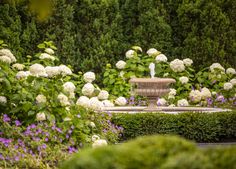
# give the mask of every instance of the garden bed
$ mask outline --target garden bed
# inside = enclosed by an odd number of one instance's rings
[[[132,139],[136,137],[145,135],[162,134],[172,134],[179,135],[185,138],[199,142],[219,142],[232,141],[236,140],[236,110],[229,112],[203,113],[192,113],[190,112],[178,114],[150,113],[123,114],[114,114],[112,120],[115,124],[123,127],[124,129],[123,136],[121,137],[121,141]]]

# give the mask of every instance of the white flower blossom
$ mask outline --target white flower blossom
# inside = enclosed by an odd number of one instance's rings
[[[47,53],[51,55],[55,54],[54,53],[54,50],[50,48],[46,48],[45,51]]]
[[[66,122],[67,121],[71,121],[72,119],[70,117],[66,117],[62,120]]]
[[[177,101],[177,106],[180,107],[185,107],[189,106],[189,104],[187,100],[186,99],[182,99]]]
[[[30,70],[31,75],[38,77],[38,76],[43,77],[47,77],[47,76],[44,66],[40,64],[36,63],[37,64],[34,64],[29,67],[29,72]]]
[[[95,141],[100,139],[101,138],[97,135],[93,135],[91,139],[93,143],[94,141],[95,143]]]
[[[0,56],[0,60],[5,63],[10,64],[11,63],[11,59],[7,56],[3,55],[4,56]]]
[[[103,106],[103,103],[99,101],[97,97],[92,97],[89,101],[89,108],[93,109],[94,110],[101,110]]]
[[[72,73],[71,69],[68,67],[64,65],[60,65],[59,68],[60,74],[63,76],[71,75]]]
[[[211,93],[214,97],[217,93],[218,92],[213,91]]]
[[[163,106],[167,105],[167,101],[163,98],[159,98],[157,101],[157,105],[159,106]]]
[[[114,107],[114,105],[111,101],[107,100],[103,100],[102,102],[104,107]]]
[[[66,93],[74,93],[75,89],[76,89],[75,85],[71,82],[67,82],[63,84],[63,91]]]
[[[36,119],[38,121],[42,121],[46,120],[46,116],[44,112],[39,112],[38,114],[37,112]]]
[[[228,68],[226,71],[227,74],[232,74],[232,75],[236,74],[236,72],[234,68]]]
[[[206,99],[211,97],[212,96],[210,90],[207,88],[205,87],[201,89],[201,93],[202,99]]]
[[[116,63],[116,67],[119,69],[124,69],[126,65],[126,62],[122,60],[121,60]]]
[[[93,94],[95,89],[93,85],[94,84],[88,83],[84,85],[82,89],[82,94],[86,96],[92,96],[92,94]]]
[[[213,74],[215,71],[215,70],[219,70],[223,72],[225,72],[225,69],[218,63],[214,63],[210,66],[210,70]]]
[[[170,95],[171,95],[175,96],[176,94],[176,90],[172,88],[170,88],[169,96]]]
[[[25,65],[18,63],[16,63],[11,66],[16,69],[21,71],[22,70],[25,68]]]
[[[154,57],[162,53],[160,52],[154,48],[150,48],[147,52],[148,55],[150,56],[154,56]]]
[[[126,98],[122,97],[118,97],[115,101],[115,105],[116,104],[120,106],[124,106],[128,103],[127,102]]]
[[[184,62],[182,60],[176,59],[170,62],[170,68],[175,72],[183,72],[185,69]]]
[[[89,98],[85,96],[80,96],[77,101],[76,104],[84,107],[89,107]]]
[[[57,98],[62,106],[66,106],[70,105],[70,103],[68,97],[62,93],[60,93]]]
[[[175,104],[171,104],[167,107],[176,107]]]
[[[96,126],[94,122],[90,122],[90,124],[89,125],[93,128],[97,127]]]
[[[191,66],[193,62],[190,58],[187,58],[183,60],[185,66]]]
[[[224,90],[228,90],[227,91],[233,88],[233,84],[229,82],[225,82],[227,83],[224,83],[224,88],[223,86]]]
[[[125,78],[124,77],[125,72],[124,71],[120,71],[119,75],[121,78]]]
[[[55,59],[55,57],[50,55],[47,53],[42,53],[39,57],[40,59],[45,60],[50,60],[54,61]]]
[[[61,71],[60,73],[59,66],[48,66],[44,68],[46,69],[45,70],[49,78],[50,78],[60,75]]]
[[[165,77],[169,76],[169,73],[164,73],[163,77]]]
[[[0,56],[6,56],[11,60],[10,63],[16,62],[16,58],[15,57],[9,49],[0,49]]]
[[[236,79],[234,78],[235,79],[231,79],[230,82],[231,83],[235,86],[236,84]]]
[[[36,101],[37,104],[46,103],[47,101],[47,100],[45,96],[41,94],[39,94],[38,96],[37,94]]]
[[[84,80],[88,83],[90,83],[94,81],[95,79],[95,73],[91,72],[86,72],[83,76]]]
[[[199,90],[193,90],[189,93],[189,97],[191,101],[195,103],[200,102],[202,98],[201,93]]]
[[[109,95],[109,93],[105,90],[101,90],[98,95],[99,96],[97,96],[99,100],[104,100],[108,99]]]
[[[185,76],[180,77],[179,79],[182,84],[187,84],[189,80],[189,78]]]
[[[107,146],[107,141],[103,139],[99,139],[95,141],[94,142],[92,145],[93,148],[102,147],[103,146]]]
[[[18,79],[22,79],[27,77],[31,74],[30,73],[29,71],[19,71],[18,73],[17,71],[16,78]]]
[[[137,53],[133,50],[128,50],[125,55],[127,56],[125,57],[129,59],[134,57]]]
[[[0,96],[0,104],[6,104],[7,102],[7,98],[4,96]]]
[[[161,54],[157,55],[155,59],[157,63],[162,62],[167,62],[167,58],[164,54]]]

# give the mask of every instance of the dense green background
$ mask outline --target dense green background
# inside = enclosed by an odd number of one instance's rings
[[[38,21],[28,8],[27,2],[23,1],[16,5],[10,5],[1,1],[0,4],[0,39],[4,40],[14,52],[18,59],[24,59],[27,54],[33,54],[37,51],[36,44],[40,43],[45,40],[51,40],[55,42],[58,47],[58,55],[63,62],[74,66],[76,71],[82,70],[85,71],[91,70],[97,72],[101,72],[107,62],[113,63],[120,59],[124,59],[126,51],[133,45],[140,45],[144,50],[153,47],[165,53],[169,59],[190,57],[195,61],[195,65],[199,68],[203,66],[208,66],[213,62],[219,62],[226,66],[236,66],[236,0],[53,0],[55,4],[52,15],[47,19],[43,21]]]

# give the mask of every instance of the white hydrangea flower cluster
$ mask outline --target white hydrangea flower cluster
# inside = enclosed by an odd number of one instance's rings
[[[201,101],[202,97],[201,92],[198,90],[193,90],[189,93],[189,97],[190,99],[193,103],[197,103]]]
[[[126,55],[127,60],[128,59],[132,58],[138,54],[133,50],[128,50],[125,55]]]
[[[45,60],[50,60],[54,61],[55,59],[55,57],[50,55],[51,54],[46,53],[42,53],[39,57],[40,59]]]
[[[167,62],[168,59],[167,58],[164,54],[160,54],[158,55],[157,55],[155,59],[157,63],[163,62]]]
[[[124,69],[126,65],[126,62],[122,60],[121,60],[116,63],[116,67],[119,69]]]
[[[53,55],[55,53],[53,49],[49,48],[47,48],[46,47],[45,52],[51,55]]]
[[[185,66],[183,61],[178,59],[176,59],[170,62],[170,68],[175,72],[183,72],[185,70]]]
[[[89,101],[90,99],[88,97],[84,96],[80,96],[77,101],[76,104],[87,108],[89,107]]]
[[[174,99],[176,94],[176,90],[172,88],[171,87],[169,94],[168,95],[168,99]]]
[[[83,77],[85,81],[85,82],[90,83],[92,83],[95,79],[95,73],[91,72],[86,72],[83,76]]]
[[[193,63],[193,61],[189,58],[187,58],[183,60],[185,66],[191,66]]]
[[[29,67],[30,74],[33,76],[40,77],[47,77],[47,74],[43,65],[37,63],[32,65]]]
[[[57,98],[62,106],[68,106],[72,104],[70,103],[68,97],[62,93],[60,93]]]
[[[229,74],[235,75],[236,73],[235,69],[233,68],[229,68],[226,70],[226,74],[228,74],[231,75]]]
[[[116,104],[120,106],[124,106],[128,103],[127,102],[126,98],[122,97],[118,97],[115,101],[115,105]]]
[[[74,84],[71,82],[67,82],[63,84],[63,91],[67,94],[69,94],[69,98],[74,98],[75,97],[75,93],[74,93],[76,88]]]
[[[147,52],[148,55],[151,56],[155,57],[160,54],[162,53],[154,48],[150,48]]]
[[[1,104],[5,105],[7,102],[7,98],[4,96],[0,96],[0,104]]]
[[[236,84],[236,79],[234,78],[235,79],[231,79],[230,82],[231,83],[232,83],[234,87]]]
[[[223,85],[224,90],[228,91],[232,89],[233,88],[233,84],[229,82],[224,83],[224,87]]]
[[[101,100],[107,100],[109,96],[109,93],[105,90],[101,90],[98,95],[98,99]]]
[[[167,105],[167,101],[163,98],[159,98],[157,101],[157,105],[159,106],[163,106]]]
[[[10,64],[16,62],[16,58],[15,57],[9,49],[0,49],[0,60],[5,63]]]
[[[29,71],[19,71],[18,73],[17,71],[16,78],[18,79],[22,79],[27,77],[31,74],[30,73]]]
[[[46,120],[46,116],[44,112],[40,112],[36,114],[36,120],[38,121],[42,121]]]
[[[20,71],[22,71],[25,67],[25,65],[18,63],[16,63],[12,65],[12,68],[14,68]]]
[[[204,100],[211,97],[212,96],[211,91],[207,88],[205,87],[201,89],[201,96],[203,100],[204,98]]]
[[[86,83],[83,87],[82,90],[82,94],[86,96],[90,96],[89,97],[93,95],[95,89],[94,85],[90,83]]]
[[[210,67],[210,71],[213,73],[215,73],[216,70],[220,70],[221,72],[225,72],[225,70],[223,66],[220,65],[222,64],[217,63],[213,63]]]
[[[60,71],[59,66],[48,66],[44,68],[46,69],[45,70],[49,78],[52,78],[57,76],[60,75]]]
[[[38,95],[37,95],[36,99],[36,103],[39,104],[46,103],[47,101],[46,97],[44,95],[40,94]]]
[[[95,141],[94,142],[92,145],[93,148],[96,148],[106,146],[108,145],[106,140],[102,139],[99,139]]]
[[[182,99],[177,101],[177,106],[180,107],[185,107],[189,106],[189,104],[187,100],[186,99]]]
[[[180,77],[179,79],[182,84],[187,84],[189,80],[189,78],[185,76]]]
[[[103,103],[100,101],[99,100],[97,97],[92,97],[91,99],[90,97],[89,104],[89,108],[93,109],[94,110],[102,110],[103,106]]]

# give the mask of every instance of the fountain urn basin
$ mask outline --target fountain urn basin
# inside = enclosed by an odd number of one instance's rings
[[[159,78],[153,77],[155,78],[134,78],[130,79],[129,83],[133,86],[131,92],[135,94],[136,95],[147,97],[149,103],[148,104],[148,108],[147,106],[146,111],[153,111],[160,110],[157,106],[156,102],[158,97],[164,96],[166,94],[170,92],[169,85],[176,82],[175,79],[169,78]]]

